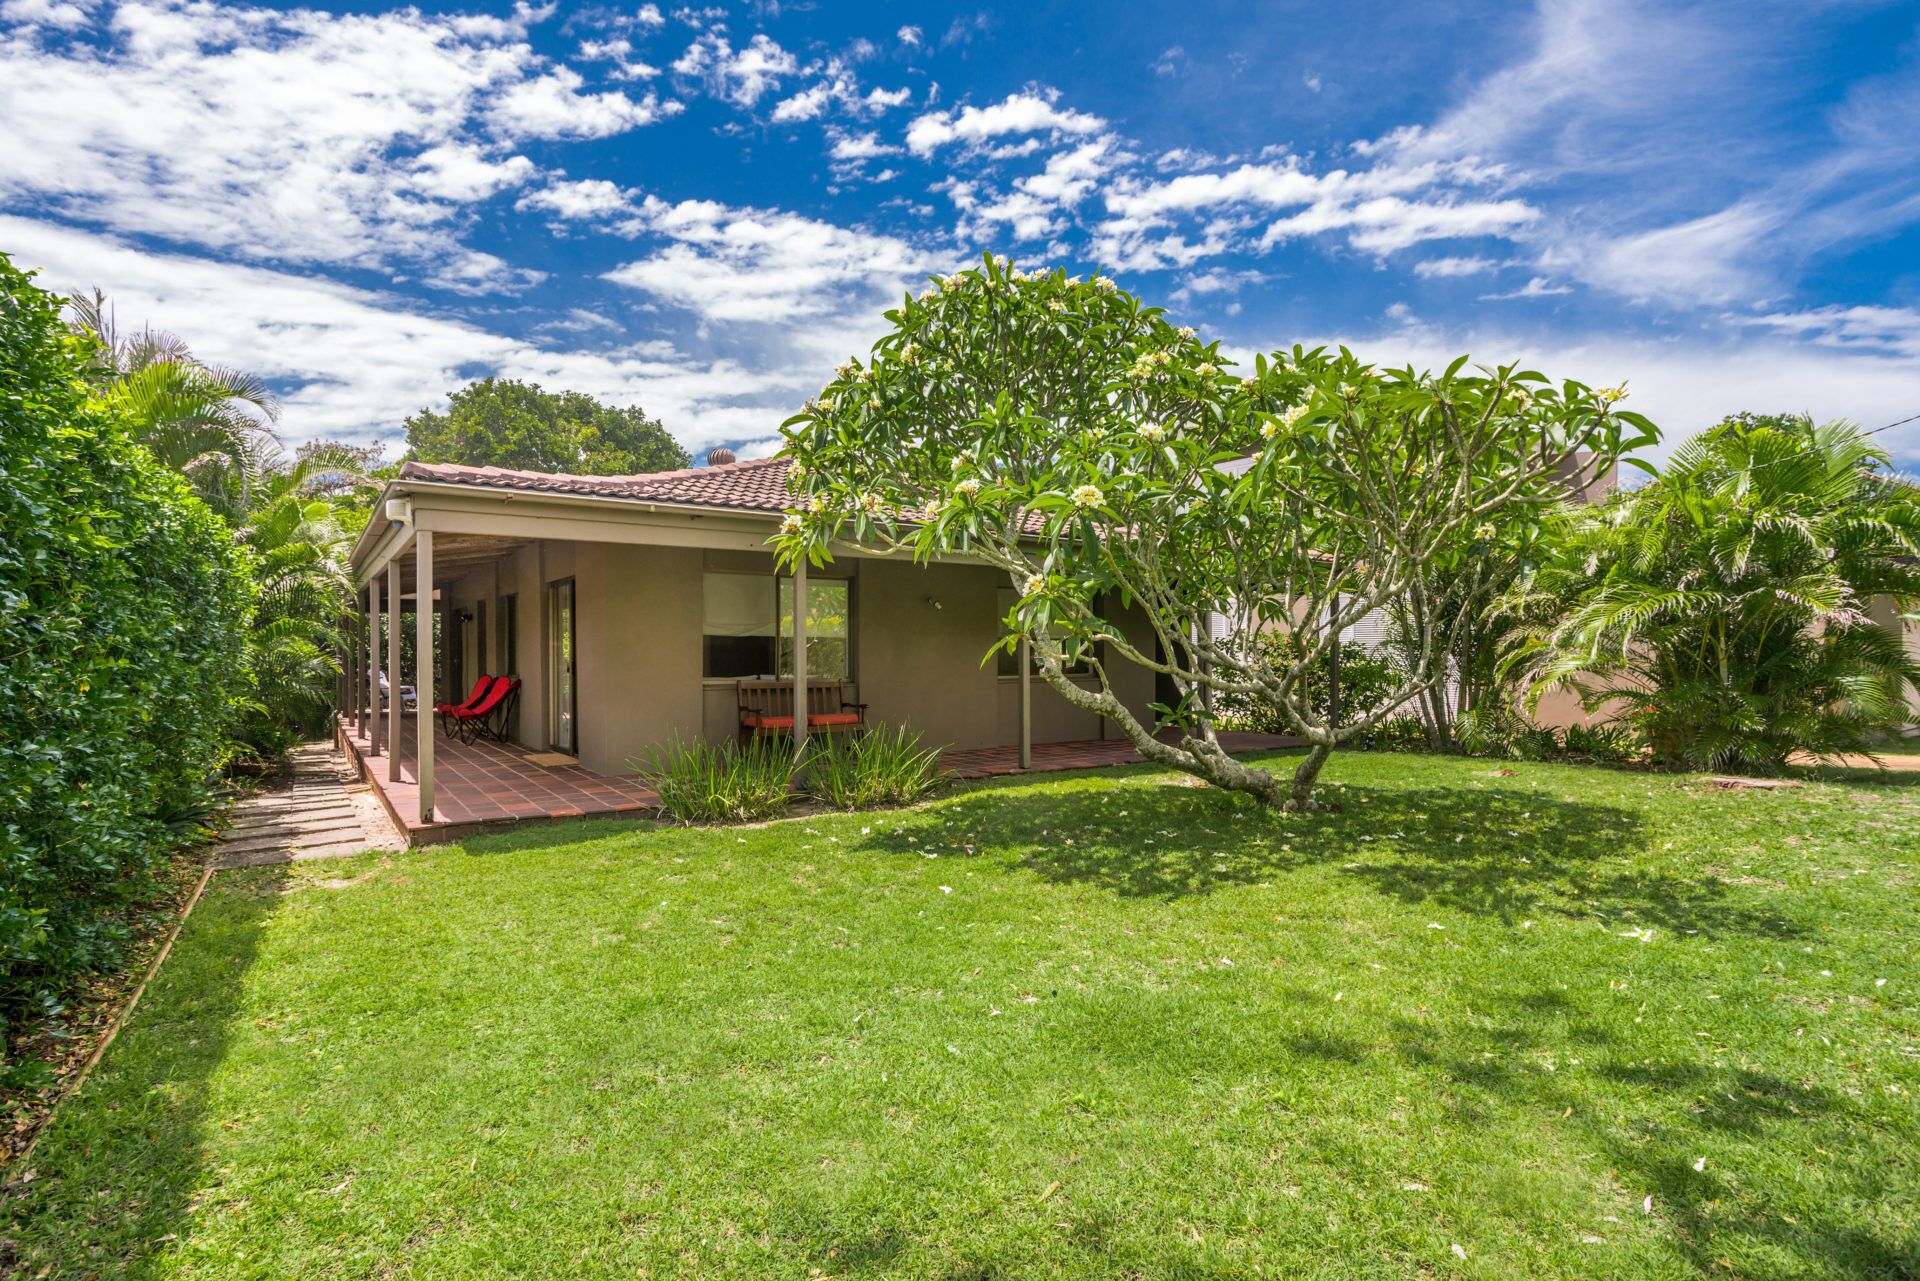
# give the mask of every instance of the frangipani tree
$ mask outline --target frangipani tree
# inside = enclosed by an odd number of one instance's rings
[[[1274,805],[1307,809],[1327,755],[1445,676],[1446,637],[1429,637],[1389,699],[1337,720],[1307,695],[1304,676],[1349,625],[1383,604],[1430,587],[1439,569],[1457,570],[1533,522],[1560,496],[1581,450],[1598,455],[1600,465],[1653,437],[1649,423],[1614,409],[1615,395],[1509,368],[1463,374],[1464,357],[1441,375],[1375,369],[1347,351],[1293,350],[1235,376],[1219,351],[1099,276],[1083,282],[1060,271],[1022,272],[991,256],[978,268],[947,276],[887,315],[895,328],[784,425],[795,504],[776,541],[784,560],[826,561],[836,541],[978,559],[1005,572],[1019,594],[1005,645],[1030,640],[1041,677],[1070,704],[1112,720],[1145,757]],[[1289,782],[1227,756],[1207,708],[1215,692],[1267,702],[1310,748]],[[1152,724],[1114,694],[1108,665],[1127,661],[1169,676],[1182,697]],[[1295,633],[1288,663],[1271,667],[1240,637],[1275,627]],[[1143,611],[1153,635],[1129,634],[1113,620],[1129,604]],[[1077,662],[1093,673],[1095,689],[1065,675]],[[1227,637],[1209,624],[1226,615]]]

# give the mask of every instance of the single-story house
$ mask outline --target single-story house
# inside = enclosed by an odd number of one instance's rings
[[[393,608],[415,615],[415,652],[440,654],[437,672],[402,661],[401,627],[390,628],[377,650],[362,639],[342,693],[359,720],[384,672],[402,668],[390,684],[417,686],[421,707],[461,699],[481,674],[514,675],[522,682],[508,736],[528,749],[567,755],[598,775],[624,775],[651,749],[677,739],[722,742],[741,732],[740,682],[793,680],[797,651],[811,682],[844,682],[844,701],[863,705],[867,722],[908,725],[930,746],[1007,747],[1122,737],[1109,722],[1069,705],[1008,653],[984,661],[1013,599],[1005,574],[963,558],[924,564],[855,547],[838,548],[832,565],[779,572],[767,544],[788,504],[785,459],[774,458],[631,476],[585,476],[409,462],[389,485],[350,557],[364,622]],[[1119,659],[1107,667],[1117,695],[1143,718],[1157,698],[1154,672]],[[417,741],[420,814],[432,814],[434,734]],[[1117,621],[1144,646],[1153,643],[1146,618],[1121,612]],[[793,602],[797,593],[807,603],[796,638]],[[431,599],[424,626],[414,604]],[[374,748],[384,731],[373,714]]]

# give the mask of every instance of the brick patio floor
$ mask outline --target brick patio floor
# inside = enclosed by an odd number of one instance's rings
[[[419,814],[416,718],[409,714],[401,719],[401,782],[390,781],[387,754],[369,758],[367,736],[349,723],[342,725],[347,745],[367,766],[367,775],[391,815],[413,843],[449,839],[491,826],[542,820],[600,816],[638,817],[658,805],[657,794],[634,779],[603,776],[577,766],[545,767],[528,761],[530,750],[517,744],[485,741],[465,745],[435,729],[435,810],[433,823],[422,823]]]
[[[416,718],[409,714],[400,721],[401,781],[390,781],[387,754],[369,757],[367,736],[348,721],[342,724],[342,739],[367,776],[381,802],[412,844],[436,842],[521,823],[588,817],[641,817],[658,806],[657,794],[632,777],[607,777],[577,766],[544,767],[529,761],[530,750],[515,743],[460,743],[435,730],[436,796],[434,822],[420,822],[416,757]],[[1135,763],[1142,759],[1126,740],[1089,740],[1033,745],[1031,774]],[[1019,774],[1017,746],[958,749],[944,754],[942,766],[960,779],[976,779]],[[1222,733],[1222,746],[1235,753],[1297,746],[1297,739],[1265,734]]]

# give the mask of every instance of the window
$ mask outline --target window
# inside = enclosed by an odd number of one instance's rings
[[[764,575],[708,572],[704,576],[704,675],[710,678],[739,678],[773,677],[775,669],[775,609],[774,578]]]
[[[807,608],[806,617],[808,670],[809,679],[844,680],[850,676],[849,649],[849,581],[840,579],[810,579],[807,585]],[[779,581],[779,675],[792,674],[793,579],[782,577]]]
[[[1004,628],[1004,619],[1014,608],[1020,598],[1018,593],[1010,586],[999,587],[997,600],[1000,619]],[[1001,651],[998,655],[998,674],[1003,677],[1013,677],[1019,675],[1018,653],[1017,649],[1013,651]],[[1071,676],[1089,675],[1091,670],[1086,661],[1073,661],[1062,666],[1064,673]],[[1030,665],[1037,675],[1039,669],[1037,660]]]
[[[709,679],[775,678],[792,672],[793,590],[791,578],[749,573],[710,572],[704,575],[703,673]],[[843,579],[816,579],[808,582],[806,610],[809,678],[828,680],[850,679],[850,582]]]

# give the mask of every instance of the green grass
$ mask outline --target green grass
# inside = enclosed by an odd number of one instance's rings
[[[1271,818],[1145,769],[1001,782],[907,811],[799,820],[741,832],[572,825],[398,856],[221,875],[101,1071],[57,1119],[9,1208],[23,1275],[221,1278],[782,1277],[1908,1277],[1920,1275],[1920,1044],[1915,947],[1920,774],[1768,792],[1707,792],[1675,779],[1561,766],[1346,754],[1330,765],[1346,809],[1310,818]]]

